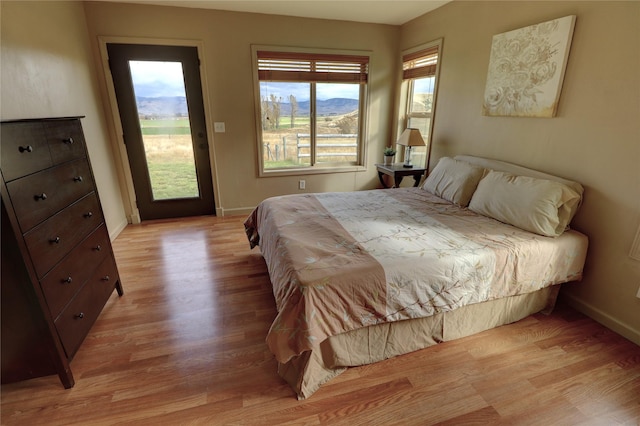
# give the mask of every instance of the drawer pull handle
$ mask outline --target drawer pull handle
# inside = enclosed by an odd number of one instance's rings
[[[71,276],[68,276],[67,278],[63,280],[63,282],[68,283],[70,284],[73,281]]]
[[[70,145],[74,143],[74,141],[72,137],[68,137],[70,138],[63,139],[63,143]]]
[[[54,237],[56,238],[50,240],[50,244],[51,243],[59,244],[61,240],[59,236]]]
[[[97,245],[95,248],[96,251],[101,251],[101,245]]]
[[[88,212],[84,214],[84,217],[86,218],[90,218],[94,215],[93,214],[92,212]]]
[[[33,151],[33,150],[32,146],[29,145],[25,146],[27,147],[19,146],[19,152],[22,153],[27,152],[29,153]]]
[[[46,200],[47,198],[47,197],[46,193],[42,193],[38,195],[34,195],[34,199],[37,201],[38,200]]]
[[[102,280],[105,281],[109,281],[110,279],[109,275],[107,275],[103,277]]]
[[[75,315],[74,317],[79,319],[83,319],[84,318],[84,314],[85,313],[81,312],[80,313]]]
[[[72,179],[76,182],[81,182],[83,181],[83,177],[81,176],[77,176]]]

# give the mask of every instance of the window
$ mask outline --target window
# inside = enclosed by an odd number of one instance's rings
[[[332,171],[341,168],[352,169],[363,164],[363,134],[369,57],[365,55],[348,55],[329,53],[305,53],[267,49],[254,48],[254,57],[256,61],[257,98],[256,105],[261,176],[274,172],[309,172]]]
[[[402,96],[404,101],[402,105],[404,110],[401,114],[402,119],[398,131],[398,135],[406,128],[418,128],[428,147],[415,149],[412,153],[413,164],[429,167],[428,160],[430,149],[430,145],[432,130],[432,124],[435,111],[435,105],[439,56],[442,42],[438,41],[417,48],[405,53],[402,58],[403,70]]]

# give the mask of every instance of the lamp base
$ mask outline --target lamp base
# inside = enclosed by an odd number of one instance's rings
[[[403,167],[406,168],[413,168],[412,162],[411,160],[412,146],[407,146],[406,149],[406,156],[404,160]]]

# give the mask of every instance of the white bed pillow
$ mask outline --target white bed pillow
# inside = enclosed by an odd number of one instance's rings
[[[492,170],[480,181],[469,205],[469,209],[475,212],[531,232],[546,236],[558,236],[564,232],[574,215],[581,198],[577,192],[565,184],[555,181],[524,176],[517,176],[507,173]]]
[[[494,170],[509,173],[518,176],[528,176],[540,179],[546,179],[562,183],[568,186],[582,196],[584,189],[580,183],[557,176],[536,170],[527,168],[516,164],[497,160],[467,155],[458,155],[453,158],[465,162],[481,167],[487,170]]]
[[[423,189],[433,194],[462,207],[467,207],[472,196],[478,184],[484,173],[484,168],[462,161],[453,159],[448,157],[442,157],[439,161],[434,169],[427,177],[423,185]]]

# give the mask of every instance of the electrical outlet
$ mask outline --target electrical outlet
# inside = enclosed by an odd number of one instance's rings
[[[306,184],[305,180],[299,180],[299,188],[300,190],[304,190],[306,188]]]

